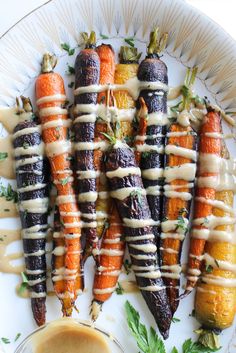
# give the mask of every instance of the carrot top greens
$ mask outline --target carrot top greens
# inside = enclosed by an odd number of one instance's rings
[[[150,55],[155,54],[158,56],[159,56],[161,52],[165,49],[167,42],[168,37],[168,33],[163,33],[160,37],[159,34],[159,30],[158,26],[155,30],[150,33],[150,40],[149,44],[147,48],[147,54]]]

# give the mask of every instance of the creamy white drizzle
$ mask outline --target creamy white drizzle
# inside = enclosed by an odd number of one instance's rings
[[[109,178],[113,178],[115,177],[122,178],[131,175],[136,175],[141,176],[141,173],[140,168],[136,167],[130,167],[124,168],[120,167],[115,170],[106,172],[106,176]]]
[[[188,181],[191,181],[195,179],[196,169],[196,164],[194,163],[186,163],[179,166],[177,166],[170,168],[165,168],[164,171],[163,176],[164,176],[167,183],[172,181],[175,180],[180,179]]]
[[[151,168],[142,170],[142,177],[149,180],[155,180],[162,177],[164,172],[163,168],[155,167],[156,168]]]
[[[138,192],[139,195],[146,195],[146,190],[138,187],[124,187],[110,192],[110,196],[117,199],[122,200],[123,200],[128,197],[131,196],[132,193]]]
[[[197,159],[197,152],[193,150],[185,148],[179,146],[171,145],[170,144],[165,147],[165,153],[168,154],[172,154],[174,155],[183,157],[187,159],[192,159],[190,160],[196,161]]]

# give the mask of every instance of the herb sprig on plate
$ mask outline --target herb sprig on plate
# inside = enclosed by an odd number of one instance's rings
[[[164,342],[157,334],[153,327],[150,327],[149,332],[143,323],[140,322],[140,315],[130,303],[128,300],[125,304],[125,309],[126,313],[128,326],[137,343],[138,348],[144,353],[167,353]],[[182,346],[182,350],[180,351],[175,347],[173,347],[170,353],[205,353],[216,352],[221,348],[209,348],[198,342],[194,342],[190,339],[185,340]]]

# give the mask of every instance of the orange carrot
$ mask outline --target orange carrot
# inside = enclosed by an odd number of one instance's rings
[[[97,237],[100,238],[103,232],[105,222],[108,216],[108,212],[110,208],[111,204],[110,198],[99,197],[101,191],[103,196],[108,191],[108,187],[107,182],[105,175],[103,159],[104,155],[104,148],[99,148],[94,151],[94,163],[95,169],[99,174],[96,181],[96,184],[98,192],[98,197],[96,202],[97,222]],[[110,45],[103,44],[95,48],[100,60],[100,75],[99,84],[110,84],[114,83],[115,63],[115,55],[113,49]],[[102,133],[107,131],[107,125],[105,121],[98,118],[96,121],[95,130],[95,143],[106,143],[106,139]],[[102,92],[98,95],[97,102],[105,106],[106,102],[107,98],[106,92]]]
[[[211,216],[213,207],[211,203],[206,201],[210,200],[214,200],[216,192],[214,185],[214,183],[210,182],[214,177],[216,180],[219,174],[220,161],[216,159],[221,157],[221,139],[216,136],[209,135],[209,133],[217,134],[221,132],[220,117],[219,113],[208,106],[208,112],[205,117],[202,125],[200,131],[199,160],[197,178],[197,187],[195,197],[193,224],[191,236],[188,265],[187,283],[185,293],[186,296],[195,286],[200,274],[201,258],[202,254],[203,254],[206,241],[198,236],[201,231],[207,230],[211,227],[209,217]]]
[[[56,62],[55,57],[45,53],[43,58],[42,67],[42,72],[36,80],[36,101],[38,108],[43,131],[43,137],[46,147],[46,153],[49,159],[51,168],[52,178],[58,193],[57,200],[60,214],[60,218],[65,236],[65,249],[55,248],[53,252],[65,251],[64,270],[64,276],[65,284],[64,293],[57,293],[60,300],[61,298],[63,315],[70,316],[78,293],[83,289],[83,280],[81,274],[80,262],[81,250],[80,238],[81,234],[81,224],[73,184],[74,179],[71,167],[71,149],[70,142],[67,137],[69,123],[67,110],[64,107],[66,99],[63,78],[58,74],[53,72]],[[55,287],[57,291],[57,285]]]
[[[123,229],[121,221],[115,205],[113,204],[112,208],[112,212],[107,229],[105,229],[105,234],[103,238],[101,248],[98,252],[98,262],[99,266],[97,268],[94,280],[93,290],[94,300],[93,298],[91,313],[92,311],[92,319],[96,320],[98,316],[102,306],[102,304],[110,298],[115,289],[121,269],[123,262],[123,258],[125,246],[125,242],[122,239]]]

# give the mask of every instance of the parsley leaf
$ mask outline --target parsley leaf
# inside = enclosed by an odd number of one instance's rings
[[[71,56],[75,53],[75,49],[71,49],[69,44],[65,43],[62,43],[61,46],[61,48],[67,52],[69,56]]]
[[[213,271],[213,267],[209,264],[207,264],[205,268],[205,269],[207,273],[211,273]]]
[[[174,323],[180,322],[181,320],[179,318],[173,317],[171,321]]]
[[[115,290],[117,294],[118,295],[122,295],[124,292],[124,290],[119,282],[117,284],[117,288]]]
[[[166,353],[164,344],[161,338],[159,338],[155,330],[151,327],[148,333],[145,325],[143,325],[140,321],[140,316],[139,314],[130,303],[131,302],[127,301],[126,300],[125,307],[127,318],[127,322],[131,332],[135,338],[138,346],[141,351],[145,353]]]
[[[22,333],[17,333],[15,337],[14,342],[15,342],[20,338],[21,334]]]
[[[0,152],[0,161],[1,161],[5,160],[8,156],[8,153],[6,152]]]
[[[1,341],[5,344],[10,344],[10,340],[8,338],[2,337],[1,336]]]
[[[134,44],[134,38],[132,37],[128,37],[130,38],[125,38],[124,41],[129,45],[132,47],[136,46]]]
[[[102,39],[108,39],[110,38],[106,35],[100,33],[101,40]]]
[[[75,70],[73,66],[72,66],[67,63],[67,68],[66,73],[67,75],[71,75],[75,74]]]
[[[21,295],[28,289],[28,279],[25,273],[26,272],[21,272],[22,283],[21,284],[17,291],[18,291],[18,294]]]
[[[128,259],[126,259],[123,264],[124,267],[127,275],[129,275],[131,271],[132,266],[131,261],[130,263]]]
[[[12,188],[11,184],[8,184],[8,186],[3,186],[1,183],[0,186],[0,197],[5,197],[7,201],[13,201],[15,203],[17,202],[18,198],[17,192]]]

